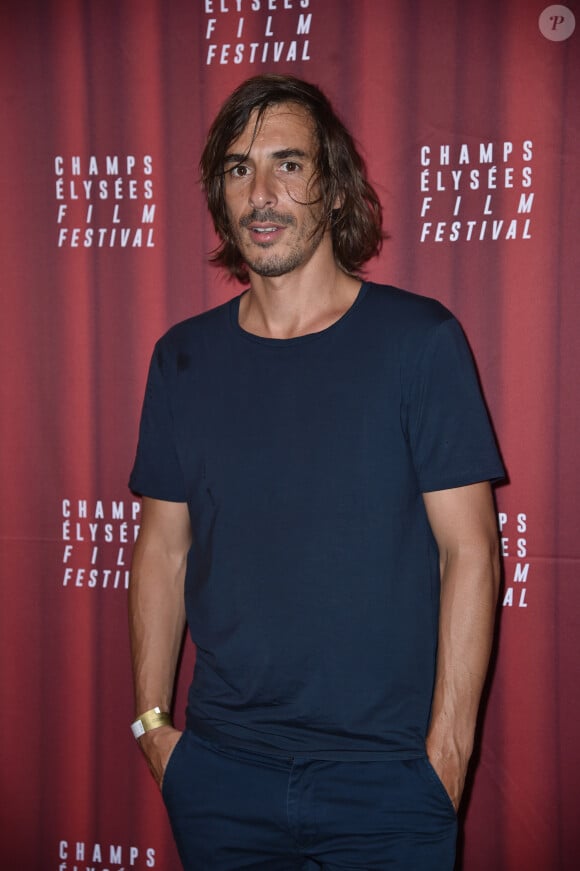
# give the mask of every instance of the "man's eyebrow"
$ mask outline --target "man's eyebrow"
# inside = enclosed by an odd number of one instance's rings
[[[224,164],[232,163],[237,164],[244,162],[248,157],[247,153],[228,153],[224,158]]]
[[[269,156],[274,159],[281,160],[293,158],[297,158],[304,159],[309,157],[308,153],[301,149],[295,148],[287,148],[272,152]],[[224,165],[229,164],[240,164],[247,160],[249,156],[248,153],[227,153],[224,158]]]
[[[280,159],[299,158],[303,159],[309,157],[308,153],[300,149],[292,148],[288,148],[273,152],[272,157],[276,159]]]

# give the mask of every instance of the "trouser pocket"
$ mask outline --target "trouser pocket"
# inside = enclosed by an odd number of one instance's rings
[[[429,777],[447,806],[452,812],[455,817],[456,815],[456,809],[446,788],[433,765],[427,757],[423,759]]]

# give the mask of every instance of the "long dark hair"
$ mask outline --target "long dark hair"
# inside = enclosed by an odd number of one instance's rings
[[[200,163],[201,177],[211,215],[221,242],[211,258],[211,262],[223,267],[242,282],[248,282],[248,270],[232,237],[224,196],[224,159],[230,145],[245,129],[252,112],[257,109],[255,131],[269,106],[285,103],[296,103],[309,113],[314,123],[318,144],[313,182],[317,184],[322,206],[319,230],[328,224],[331,230],[334,256],[339,266],[349,274],[356,274],[368,260],[379,253],[383,240],[381,203],[367,178],[365,165],[348,130],[336,115],[329,101],[319,88],[294,77],[268,74],[250,78],[240,85],[223,104],[210,129]],[[336,201],[341,203],[340,208],[334,208]]]

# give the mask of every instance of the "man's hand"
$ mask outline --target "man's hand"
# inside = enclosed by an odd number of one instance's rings
[[[139,740],[139,744],[144,754],[150,770],[157,784],[161,790],[164,775],[169,759],[182,734],[182,732],[170,726],[161,726],[145,733]]]
[[[427,755],[430,762],[442,783],[451,800],[456,812],[458,811],[464,787],[468,763],[469,759],[462,760],[458,751],[447,755],[433,747],[433,741],[427,740]]]

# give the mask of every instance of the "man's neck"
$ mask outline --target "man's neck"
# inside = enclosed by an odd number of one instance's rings
[[[282,276],[270,278],[250,273],[250,289],[241,299],[239,313],[239,324],[245,331],[267,338],[292,338],[324,330],[337,321],[353,304],[360,290],[361,281],[343,272],[332,260],[332,264],[321,279],[321,271],[297,270]]]

